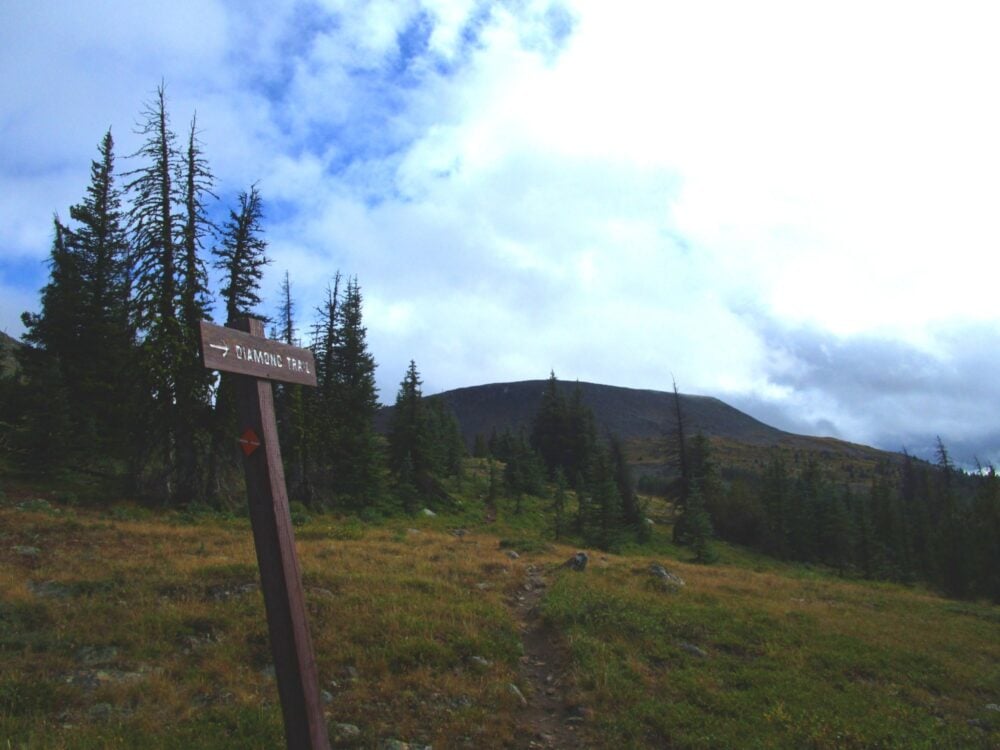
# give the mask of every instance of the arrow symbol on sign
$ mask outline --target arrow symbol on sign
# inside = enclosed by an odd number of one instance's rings
[[[223,352],[222,356],[224,358],[227,356],[229,349],[228,345],[209,344],[209,347],[219,350]]]

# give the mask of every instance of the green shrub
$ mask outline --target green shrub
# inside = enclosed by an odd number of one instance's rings
[[[307,524],[311,519],[307,508],[301,501],[291,501],[289,504],[289,510],[293,526],[301,526]]]

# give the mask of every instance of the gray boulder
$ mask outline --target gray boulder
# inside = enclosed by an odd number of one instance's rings
[[[686,583],[680,576],[667,570],[664,566],[655,563],[649,566],[649,571],[659,582],[664,589],[668,591],[676,591],[685,587]]]

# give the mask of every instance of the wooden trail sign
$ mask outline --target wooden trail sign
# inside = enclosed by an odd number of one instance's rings
[[[292,346],[276,341],[263,338],[263,323],[259,326],[262,334],[256,335],[237,329],[224,327],[200,321],[202,354],[205,367],[274,381],[294,383],[310,386],[317,385],[313,355],[310,350]]]
[[[201,322],[201,348],[204,367],[235,373],[237,409],[251,522],[259,568],[288,750],[330,750],[322,706],[316,663],[306,617],[301,572],[296,552],[277,434],[271,380],[316,386],[314,359],[310,351],[264,338],[264,322],[250,317],[231,322],[237,329]]]

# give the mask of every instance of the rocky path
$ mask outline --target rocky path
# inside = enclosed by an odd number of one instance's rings
[[[584,746],[580,733],[585,716],[583,710],[568,703],[569,658],[559,633],[546,624],[539,611],[539,606],[547,584],[542,569],[533,565],[527,565],[524,582],[510,603],[521,632],[523,647],[517,691],[524,704],[516,748],[576,748]]]

